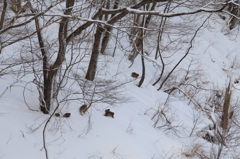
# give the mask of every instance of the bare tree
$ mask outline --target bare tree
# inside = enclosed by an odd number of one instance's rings
[[[159,4],[160,6],[164,3],[169,1],[165,0],[147,0],[135,1],[135,3],[126,1],[122,8],[119,8],[120,1],[117,0],[113,2],[107,0],[103,0],[100,2],[78,2],[74,0],[66,0],[63,10],[63,14],[53,14],[54,6],[64,2],[62,1],[51,1],[41,4],[37,2],[33,4],[29,0],[26,4],[25,13],[19,11],[24,7],[19,4],[20,0],[18,0],[15,7],[16,15],[11,18],[7,21],[5,21],[5,11],[7,7],[7,1],[4,1],[3,8],[1,15],[1,26],[0,35],[9,36],[11,32],[25,26],[30,30],[25,29],[27,35],[20,38],[11,37],[13,42],[5,41],[1,41],[2,48],[10,46],[19,41],[29,39],[29,45],[36,43],[36,36],[37,38],[38,48],[35,47],[36,50],[29,49],[34,56],[32,61],[41,63],[42,76],[34,80],[39,85],[39,89],[40,108],[42,112],[47,114],[49,113],[59,91],[64,87],[63,80],[56,81],[59,79],[63,79],[64,74],[61,74],[61,70],[67,61],[67,56],[72,51],[71,46],[76,46],[77,44],[73,42],[78,38],[82,40],[86,37],[94,37],[93,46],[91,52],[91,57],[85,78],[90,81],[94,81],[98,67],[97,66],[99,52],[104,52],[109,41],[110,35],[115,28],[127,33],[128,34],[132,34],[125,28],[129,28],[128,22],[123,23],[123,20],[127,20],[134,15],[138,20],[142,17],[146,16],[142,21],[143,26],[137,25],[131,27],[136,27],[138,31],[135,41],[135,45],[138,46],[141,51],[143,68],[145,56],[142,41],[147,40],[146,33],[151,31],[149,27],[153,17],[172,17],[195,14],[202,12],[221,12],[226,5],[225,3],[216,9],[208,9],[206,4],[203,8],[199,8],[185,12],[171,13],[169,8],[169,13],[162,13],[154,10]],[[49,38],[45,33],[54,25],[58,25],[57,37],[54,39]],[[144,79],[144,68],[142,78],[139,84],[140,87]],[[86,3],[92,4],[85,8],[82,5]],[[91,31],[94,27],[95,25],[95,34],[93,35]],[[119,29],[116,24],[121,25],[123,29]],[[34,20],[35,29],[32,28]],[[39,69],[34,68],[39,74]],[[20,23],[15,19],[21,19]],[[145,10],[141,9],[145,5]],[[181,2],[177,7],[181,6]],[[97,5],[92,5],[96,3]]]

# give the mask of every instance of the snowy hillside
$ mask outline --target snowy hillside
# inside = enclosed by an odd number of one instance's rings
[[[0,159],[143,159],[175,159],[220,158],[231,159],[240,158],[240,145],[239,108],[240,78],[239,73],[240,69],[239,60],[240,40],[239,27],[229,30],[227,21],[229,15],[221,13],[199,13],[192,15],[174,17],[167,21],[160,46],[160,50],[164,63],[155,54],[157,47],[157,23],[161,17],[154,17],[149,25],[149,31],[145,35],[144,46],[133,61],[128,59],[133,48],[129,39],[132,34],[127,34],[129,22],[125,19],[117,24],[113,30],[112,36],[104,54],[98,54],[97,72],[94,80],[90,81],[85,79],[94,45],[95,28],[100,26],[93,26],[83,33],[83,39],[76,37],[76,40],[63,45],[67,52],[55,78],[57,82],[53,84],[53,90],[58,93],[53,95],[54,101],[49,115],[42,113],[39,109],[43,86],[39,83],[43,81],[43,70],[49,69],[51,64],[58,56],[58,28],[60,20],[56,18],[64,7],[64,3],[59,3],[51,10],[46,13],[46,17],[55,14],[54,18],[50,19],[39,18],[40,22],[31,22],[23,27],[29,30],[21,29],[0,34],[2,46],[1,52],[0,91],[0,123],[1,127],[0,140]],[[52,54],[47,55],[49,67],[41,68],[44,61],[39,62],[42,47],[38,48],[38,39],[37,34],[11,44],[6,42],[29,34],[33,31],[36,24],[44,25],[41,29],[45,44],[44,49]],[[223,115],[223,103],[226,103],[225,93],[229,83],[230,83],[232,93],[229,111],[228,130],[226,131],[221,127]],[[94,6],[88,13],[82,12],[77,23],[70,21],[71,31],[75,29],[77,24],[83,24],[92,18],[84,19],[87,14],[93,14],[98,6]],[[86,9],[91,3],[87,2],[77,1],[72,17],[77,11]],[[145,78],[142,85],[138,87],[142,74],[142,59],[145,59]],[[84,103],[91,106],[84,115],[80,115],[79,109]],[[170,11],[181,12],[183,8],[174,3]],[[110,116],[104,116],[106,109],[110,109],[114,114],[114,119]],[[136,79],[130,75],[134,72],[140,75]],[[163,69],[163,65],[165,65],[161,80],[157,81]],[[10,10],[7,15],[11,17],[14,13]],[[21,18],[16,21],[20,23],[26,19]],[[69,117],[64,117],[64,113],[71,113]],[[124,8],[127,4],[123,3],[120,7]],[[176,64],[186,55],[179,65]],[[66,11],[63,17],[68,18]],[[227,19],[220,18],[223,14]],[[34,4],[32,8],[40,7]],[[31,13],[28,5],[27,12]],[[0,1],[2,8],[4,1]],[[162,9],[160,4],[158,10]],[[55,22],[49,24],[51,20]],[[124,29],[120,28],[121,24]],[[59,118],[56,113],[60,114]]]

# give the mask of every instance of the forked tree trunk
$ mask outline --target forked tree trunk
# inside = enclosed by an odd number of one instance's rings
[[[52,82],[48,80],[49,75],[48,77],[49,72],[48,63],[47,53],[45,49],[45,45],[43,39],[39,22],[38,18],[35,19],[35,24],[37,33],[38,41],[41,53],[42,53],[42,59],[43,77],[43,85],[44,87],[42,91],[43,91],[43,97],[41,97],[40,102],[40,109],[44,114],[48,114],[50,109],[51,89],[52,89],[51,84]],[[32,8],[31,3],[29,5],[30,9],[32,12],[33,13],[36,11]]]
[[[53,85],[54,79],[57,74],[57,73],[60,68],[62,63],[65,59],[66,47],[67,43],[66,38],[67,40],[67,31],[69,18],[67,17],[62,17],[59,27],[58,35],[59,45],[58,55],[56,60],[53,65],[49,67],[49,63],[46,50],[44,49],[45,47],[39,25],[38,19],[35,20],[38,38],[38,40],[42,54],[43,60],[43,77],[44,83],[43,81],[44,86],[43,91],[43,98],[40,104],[40,110],[45,114],[49,114],[52,104],[53,98],[52,93],[53,95]],[[66,3],[66,8],[67,8],[64,13],[66,15],[70,15],[72,10],[72,6],[74,5],[75,0],[67,0]]]
[[[97,65],[97,61],[99,53],[99,47],[101,39],[102,33],[104,30],[103,28],[99,26],[99,23],[96,31],[95,36],[95,37],[92,54],[91,57],[87,72],[86,77],[84,77],[88,80],[93,81],[95,77]],[[128,15],[128,12],[121,12],[121,13],[114,15],[107,23],[110,25],[112,25],[127,15]],[[134,9],[137,9],[141,7],[147,3],[150,3],[146,0],[142,1],[130,8]],[[80,28],[76,30],[76,33],[74,32],[67,38],[70,39],[71,39],[72,36],[82,30],[82,28]],[[101,10],[99,11],[100,17],[99,19],[101,20],[101,15],[102,17]],[[99,15],[97,14],[96,13],[96,17],[93,18],[95,18]]]

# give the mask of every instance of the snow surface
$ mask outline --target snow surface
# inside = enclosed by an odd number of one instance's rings
[[[155,72],[151,63],[146,63],[146,67],[147,73],[145,81],[141,89],[135,85],[139,83],[139,78],[125,85],[125,95],[131,97],[132,101],[127,103],[111,106],[100,104],[95,105],[83,117],[79,114],[78,109],[81,105],[78,103],[70,103],[63,111],[72,113],[70,118],[61,118],[53,117],[47,127],[46,138],[47,147],[50,159],[152,159],[161,159],[166,158],[181,159],[188,158],[183,154],[197,144],[209,146],[206,141],[200,138],[189,136],[193,127],[193,107],[188,104],[188,100],[181,101],[177,98],[171,96],[171,102],[166,106],[164,104],[168,96],[167,92],[157,91],[157,87],[152,86],[152,77]],[[11,87],[9,85],[13,83],[14,79],[5,77],[0,79],[0,92],[7,92],[0,98],[0,121],[1,125],[0,142],[0,159],[41,159],[45,158],[42,135],[43,126],[49,115],[45,115],[40,112],[29,110],[25,103],[23,96],[24,86],[21,82],[16,84]],[[232,61],[240,58],[238,56],[240,48],[239,41],[239,36],[224,28],[224,21],[220,20],[218,21],[213,17],[209,24],[212,28],[204,28],[198,36],[194,44],[194,53],[190,56],[199,60],[202,68],[207,76],[206,81],[212,82],[220,87],[224,87],[228,81],[229,77],[238,77],[236,70],[231,68]],[[101,55],[99,61],[108,61],[108,68],[109,76],[117,75],[116,79],[124,79],[133,80],[130,76],[133,71],[141,74],[141,69],[140,57],[137,57],[136,61],[131,68],[127,68],[132,64],[120,53],[115,57],[105,56]],[[172,123],[178,131],[177,135],[170,130],[153,127],[154,122],[151,118],[156,110],[165,110],[167,115],[173,119]],[[31,90],[25,91],[26,100],[29,106],[34,110],[38,110],[39,104],[37,90],[33,86]],[[202,119],[197,125],[194,133],[208,125],[209,120]],[[111,109],[115,114],[113,118],[103,116],[105,108]],[[32,76],[28,76],[24,79],[31,81]],[[123,60],[119,64],[119,59]],[[203,117],[206,115],[200,113]]]

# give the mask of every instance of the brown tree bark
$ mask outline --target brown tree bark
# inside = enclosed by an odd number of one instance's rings
[[[142,41],[141,43],[142,40],[141,40],[144,35],[145,35],[145,31],[142,31],[142,29],[138,29],[136,34],[134,35],[136,35],[136,39],[133,41],[131,42],[134,44],[132,44],[134,48],[133,49],[132,54],[130,54],[128,60],[129,58],[129,61],[133,62],[134,60],[137,56],[139,52],[140,49],[141,51],[141,45]],[[148,15],[147,18],[144,18],[144,26],[142,27],[147,28],[150,22],[152,16],[150,15]],[[151,7],[150,9],[150,3],[147,4],[146,9],[147,10],[151,11],[155,9],[157,3],[155,2],[154,2]],[[137,18],[139,18],[138,16]]]
[[[231,16],[231,19],[229,25],[230,23],[229,28],[231,30],[236,27],[237,23],[239,23],[239,19],[235,18],[238,17],[239,17],[240,13],[240,9],[238,5],[231,3],[230,3],[228,8],[229,12],[233,15],[234,15],[236,16]],[[235,3],[237,3],[236,1]]]
[[[222,125],[221,125],[224,131],[226,132],[228,128],[229,111],[230,105],[231,97],[230,82],[228,86],[226,89],[225,93],[224,102],[222,116]]]
[[[110,38],[113,27],[111,26],[106,26],[104,27],[105,33],[106,34],[104,34],[101,47],[101,51],[100,51],[103,55],[104,53]],[[115,2],[113,8],[113,9],[117,9],[119,4],[119,0],[115,0]],[[112,13],[111,18],[115,16],[115,14],[113,14]],[[106,15],[108,15],[107,13]]]
[[[43,100],[41,97],[40,102],[40,109],[44,114],[48,114],[50,109],[51,101],[51,88],[52,90],[51,83],[53,82],[50,82],[49,77],[49,71],[48,64],[47,51],[45,49],[45,45],[44,43],[38,18],[35,19],[35,24],[37,33],[38,41],[40,49],[42,55],[42,59],[43,77]],[[32,7],[30,2],[29,5],[29,6],[32,13],[36,12],[35,11]],[[52,81],[52,78],[51,79]]]
[[[142,87],[141,86],[143,83],[145,79],[145,69],[144,54],[144,40],[143,42],[144,29],[143,31],[144,26],[148,25],[146,23],[147,17],[145,20],[145,15],[143,15],[142,20],[142,26],[141,24],[142,28],[141,31],[141,35],[142,36],[138,37],[139,43],[137,44],[142,45],[138,47],[141,47],[141,54],[142,70],[142,75],[138,85],[138,87]],[[145,6],[143,6],[144,8],[145,11]]]
[[[43,81],[44,86],[43,91],[43,96],[44,96],[41,102],[40,109],[44,114],[49,114],[50,109],[52,104],[53,95],[53,91],[52,87],[53,87],[54,78],[60,68],[62,63],[65,59],[66,48],[67,44],[67,33],[69,17],[62,17],[59,27],[58,35],[59,45],[58,55],[56,60],[53,65],[49,67],[49,62],[47,57],[47,53],[45,49],[42,36],[40,30],[39,23],[37,18],[35,19],[37,32],[39,44],[41,49],[43,60],[43,77],[44,83]],[[64,13],[66,15],[70,15],[72,10],[72,6],[74,5],[75,0],[67,0],[66,3],[66,8],[67,8]]]
[[[1,12],[0,26],[0,30],[2,30],[5,18],[6,11],[8,4],[7,0],[4,0],[2,14]]]
[[[96,32],[94,36],[94,41],[93,48],[90,61],[89,64],[86,76],[85,78],[88,80],[93,81],[95,77],[97,67],[97,63],[99,52],[99,48],[101,40],[101,38],[103,30],[102,26],[99,24],[98,23],[96,30]]]
[[[99,47],[101,40],[102,33],[104,30],[98,23],[98,26],[95,34],[95,38],[93,46],[93,49],[90,61],[88,68],[88,70],[85,78],[88,80],[93,81],[95,77],[97,65],[97,60],[99,53]],[[110,25],[112,25],[127,15],[130,12],[121,12],[121,13],[114,15],[107,23]],[[137,9],[150,2],[147,0],[142,0],[142,1],[130,8],[134,9]],[[101,9],[99,15],[101,21],[102,14],[103,12]],[[82,31],[81,29],[78,31]],[[93,18],[98,18],[96,17],[95,17]],[[86,22],[85,24],[87,25]],[[114,12],[113,14],[115,14]],[[97,15],[96,13],[95,15]]]

